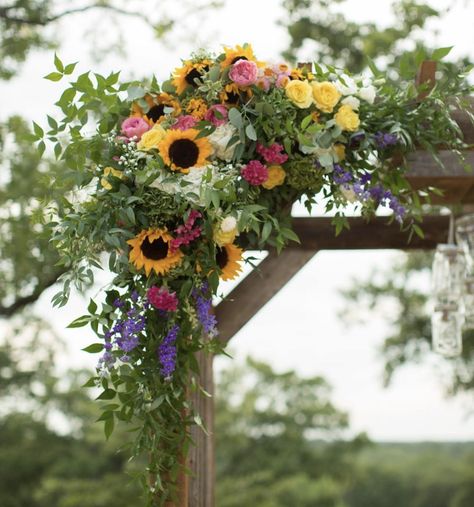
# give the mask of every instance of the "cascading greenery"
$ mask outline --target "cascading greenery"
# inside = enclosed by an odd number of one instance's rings
[[[420,91],[412,83],[394,84],[372,65],[373,77],[353,77],[334,67],[317,65],[294,69],[283,63],[271,64],[257,60],[249,44],[225,49],[217,56],[201,51],[186,59],[167,81],[119,82],[119,72],[108,76],[86,73],[71,81],[57,102],[61,115],[48,117],[48,129],[34,125],[34,139],[42,153],[51,141],[56,156],[65,165],[57,180],[73,189],[61,202],[45,208],[53,242],[62,258],[64,288],[52,298],[55,305],[65,305],[73,284],[80,289],[94,279],[94,268],[109,270],[116,275],[111,286],[103,291],[104,298],[89,303],[88,314],[76,319],[70,327],[90,325],[100,339],[84,350],[101,354],[96,374],[85,386],[99,387],[106,435],[110,435],[117,420],[129,423],[137,435],[130,454],[148,456],[149,465],[142,478],[149,505],[161,505],[177,496],[177,476],[182,473],[184,453],[190,444],[189,426],[203,423],[188,402],[191,389],[200,389],[195,355],[197,351],[221,352],[216,320],[212,312],[212,298],[218,293],[219,280],[231,280],[240,273],[244,249],[283,248],[288,241],[299,241],[291,228],[290,205],[299,199],[310,209],[317,202],[333,215],[336,234],[347,226],[346,213],[348,202],[369,218],[380,206],[390,208],[392,216],[408,234],[423,234],[419,224],[422,207],[419,192],[412,190],[406,178],[405,156],[419,145],[435,154],[438,144],[460,153],[465,144],[451,113],[471,90],[465,79],[467,68],[440,82],[421,103],[416,100]],[[74,73],[74,64],[65,65],[55,56],[56,70],[45,77],[56,82]],[[433,56],[440,58],[448,52],[442,49]]]

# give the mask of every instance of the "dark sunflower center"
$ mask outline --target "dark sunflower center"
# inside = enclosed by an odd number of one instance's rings
[[[224,248],[217,247],[216,252],[216,262],[220,269],[224,269],[228,262],[228,253],[226,249]]]
[[[227,92],[227,98],[226,102],[229,104],[235,104],[239,103],[240,99],[240,95],[238,93],[231,91],[232,92]]]
[[[159,238],[151,242],[149,240],[147,236],[142,243],[140,248],[146,258],[153,260],[159,260],[163,259],[167,257],[169,248],[168,243]]]
[[[185,77],[186,82],[194,87],[198,87],[195,81],[196,78],[200,78],[203,73],[208,71],[209,70],[209,66],[205,65],[207,66],[203,66],[201,71],[195,68],[190,71]]]
[[[148,118],[154,122],[158,121],[164,114],[164,111],[165,105],[161,104],[157,105],[152,106],[150,109],[146,114],[147,118]]]
[[[240,60],[247,60],[249,59],[244,56],[238,56],[234,58],[231,62],[231,64],[233,64]]]
[[[199,156],[199,148],[193,140],[187,139],[178,139],[171,144],[169,148],[169,156],[172,162],[177,166],[184,169],[191,167],[196,164]]]

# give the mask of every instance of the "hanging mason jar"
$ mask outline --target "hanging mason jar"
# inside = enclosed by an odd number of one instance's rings
[[[465,328],[474,328],[474,214],[470,214],[462,217],[456,221],[456,237],[458,245],[463,249],[466,257],[466,275],[464,287]]]
[[[431,318],[432,332],[432,345],[435,352],[447,357],[454,357],[459,356],[462,352],[462,332],[464,321],[463,312],[459,305],[452,303],[447,304],[436,304]]]
[[[466,269],[466,260],[463,249],[454,244],[439,244],[435,252],[432,270],[432,287],[435,304],[458,304],[460,301],[464,292],[464,288]]]

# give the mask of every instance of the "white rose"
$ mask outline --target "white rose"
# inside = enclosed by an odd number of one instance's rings
[[[353,110],[358,110],[360,105],[360,103],[359,99],[353,96],[348,96],[341,101],[342,104],[350,106]]]
[[[228,216],[221,222],[220,229],[225,233],[233,231],[236,228],[237,224],[237,220],[232,216]]]
[[[234,143],[231,147],[227,147],[230,140],[236,133],[236,128],[229,123],[227,123],[216,128],[216,129],[208,138],[214,150],[214,155],[218,158],[230,162],[232,159],[237,143]]]
[[[339,79],[343,79],[344,83],[338,80],[334,83],[336,87],[341,94],[345,96],[350,95],[354,95],[358,92],[358,87],[354,79],[349,76],[345,74],[339,75]]]
[[[360,89],[358,94],[361,99],[364,100],[370,104],[373,104],[376,96],[376,90],[374,86],[367,86]]]
[[[348,202],[353,203],[357,201],[357,196],[352,187],[348,186],[340,185],[339,189],[342,194],[346,199]]]

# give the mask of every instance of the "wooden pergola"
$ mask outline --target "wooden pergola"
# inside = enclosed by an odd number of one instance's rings
[[[224,345],[250,321],[292,278],[302,268],[321,250],[388,249],[413,250],[433,250],[437,244],[447,242],[450,219],[448,215],[425,215],[422,225],[424,238],[414,237],[408,243],[408,234],[401,231],[397,223],[387,225],[387,217],[377,217],[368,222],[361,218],[349,218],[350,228],[336,237],[330,218],[322,217],[293,218],[293,228],[301,240],[300,244],[292,243],[278,255],[275,251],[269,251],[267,257],[222,301],[215,308],[219,329],[219,338]],[[186,464],[192,472],[191,476],[182,476],[180,482],[180,500],[178,504],[168,504],[177,507],[214,507],[215,460],[214,455],[214,399],[199,393],[192,393],[191,398],[194,408],[201,417],[209,435],[196,426],[191,429],[191,436],[195,445],[191,448]],[[431,201],[436,204],[458,205],[462,208],[474,204],[474,174],[467,171],[455,154],[442,150],[437,153],[448,169],[443,170],[428,152],[418,151],[408,158],[409,168],[408,178],[413,188],[436,187],[444,191],[444,195]],[[199,353],[198,358],[200,369],[200,383],[207,393],[214,394],[213,371],[213,357]],[[474,126],[466,113],[462,111],[455,111],[454,118],[463,132],[465,142],[474,148]],[[435,62],[423,62],[417,79],[418,83],[434,83]],[[474,151],[465,151],[466,163],[474,168]]]

